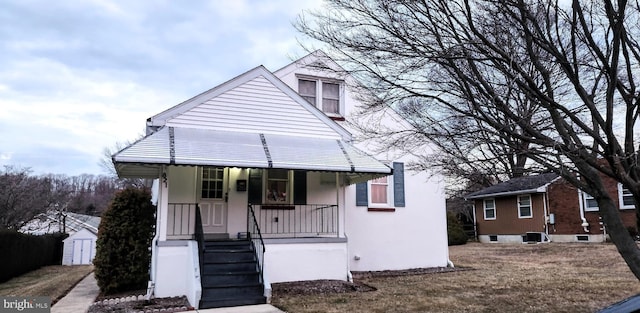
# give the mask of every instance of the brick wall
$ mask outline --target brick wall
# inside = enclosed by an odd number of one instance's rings
[[[549,201],[549,213],[555,214],[555,225],[550,225],[550,234],[602,234],[599,216],[598,212],[585,212],[585,217],[589,225],[588,229],[589,233],[586,233],[581,225],[582,221],[580,217],[579,201],[581,201],[577,189],[564,180],[560,179],[549,186],[547,190]],[[617,182],[611,178],[605,177],[603,179],[608,192],[619,208],[618,191]],[[624,224],[628,227],[635,227],[636,221],[635,210],[631,209],[621,210],[621,214]]]

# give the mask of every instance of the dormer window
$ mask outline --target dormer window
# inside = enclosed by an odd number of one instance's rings
[[[331,117],[341,117],[343,110],[342,92],[341,91],[342,83],[334,80],[319,78],[309,78],[305,77],[298,80],[298,93],[311,104],[315,106],[326,114]]]

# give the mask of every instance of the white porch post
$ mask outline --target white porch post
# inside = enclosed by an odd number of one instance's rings
[[[166,230],[168,215],[168,188],[169,180],[166,167],[164,167],[160,178],[159,185],[158,213],[157,216],[158,220],[157,231],[159,235],[159,241],[167,241],[167,228]]]

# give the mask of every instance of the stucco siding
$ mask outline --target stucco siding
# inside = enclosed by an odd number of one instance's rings
[[[383,212],[369,211],[367,207],[356,206],[355,186],[348,186],[345,206],[347,211],[346,224],[346,234],[349,239],[349,254],[350,270],[355,271],[365,271],[394,270],[412,268],[439,267],[447,265],[448,254],[444,189],[437,177],[431,177],[424,173],[405,171],[405,194],[406,202],[405,207],[396,207],[394,212]]]

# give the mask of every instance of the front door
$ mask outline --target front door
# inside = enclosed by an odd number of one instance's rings
[[[204,234],[227,234],[227,208],[226,197],[227,183],[226,176],[228,174],[224,168],[206,167],[202,167],[200,176],[199,204],[202,220]]]

